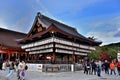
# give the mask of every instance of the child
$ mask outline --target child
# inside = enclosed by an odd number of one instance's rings
[[[98,64],[97,73],[98,77],[102,76],[101,75],[101,70],[99,65]]]

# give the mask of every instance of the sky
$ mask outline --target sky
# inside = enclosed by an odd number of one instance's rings
[[[90,37],[94,36],[96,39],[96,40],[104,42],[102,44],[102,45],[106,45],[107,44],[120,42],[120,0],[0,0],[0,27],[12,30],[21,32],[28,33],[33,24],[34,19],[37,14],[37,12],[41,12],[42,14],[47,16],[51,18],[61,22],[70,26],[76,28],[79,33],[86,37]]]

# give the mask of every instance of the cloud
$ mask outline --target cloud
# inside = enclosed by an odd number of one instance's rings
[[[88,22],[89,24],[88,25],[90,29],[91,27],[93,31],[97,30],[106,32],[117,31],[118,31],[118,30],[120,26],[120,16],[113,16],[115,17],[104,19],[98,20],[94,21],[96,20]]]
[[[114,37],[120,37],[120,28],[118,28],[118,30],[116,34],[115,33]]]
[[[90,30],[89,28],[89,32],[85,35],[89,37],[89,36],[93,36],[98,39],[103,41],[103,45],[106,44],[118,42],[120,42],[120,16],[116,16],[116,17],[111,18],[98,21],[94,21],[92,24],[91,21],[88,25],[90,29],[91,28]]]
[[[88,32],[87,35],[87,37],[92,36],[93,36],[99,40],[103,42],[102,45],[110,44],[111,43],[115,43],[120,41],[120,37],[118,38],[119,37],[114,37],[115,33],[113,32]]]
[[[8,29],[8,27],[2,19],[1,17],[0,22],[0,28],[3,28]]]

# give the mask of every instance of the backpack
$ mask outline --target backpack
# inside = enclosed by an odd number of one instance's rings
[[[28,68],[27,64],[25,67],[25,70],[29,69]]]

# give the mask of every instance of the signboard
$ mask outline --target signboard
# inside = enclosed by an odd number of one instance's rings
[[[28,70],[31,71],[38,71],[42,72],[42,70],[43,64],[27,64],[28,66]]]
[[[117,56],[118,61],[120,61],[120,51],[119,53],[118,51]]]

